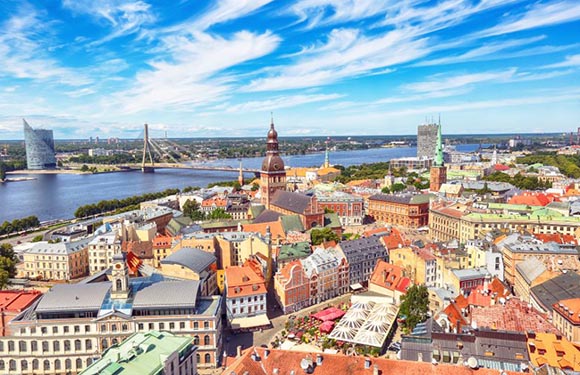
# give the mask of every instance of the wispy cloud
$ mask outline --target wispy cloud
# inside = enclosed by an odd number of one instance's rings
[[[580,54],[575,54],[577,55],[566,56],[565,60],[561,62],[544,66],[544,68],[552,68],[573,67],[579,67],[580,65]]]
[[[171,52],[171,62],[164,60],[155,60],[148,62],[152,69],[139,72],[134,87],[118,95],[125,111],[130,113],[163,108],[184,108],[196,105],[208,104],[224,98],[230,93],[233,77],[226,75],[217,75],[221,72],[244,62],[258,58],[268,54],[276,48],[280,41],[279,37],[269,32],[258,34],[245,31],[235,33],[231,38],[223,38],[203,33],[198,33],[193,37],[179,36],[164,38],[165,47]]]
[[[510,17],[501,23],[482,32],[474,33],[478,36],[490,36],[506,34],[526,30],[549,26],[579,20],[580,18],[580,3],[577,1],[555,1],[557,2],[538,3],[534,4],[522,15],[514,16]]]
[[[486,82],[504,82],[512,78],[516,72],[517,69],[513,68],[506,71],[477,73],[454,75],[439,75],[430,77],[427,81],[408,84],[403,86],[403,89],[418,92],[424,92],[443,91],[453,89],[455,89],[474,84]]]
[[[17,78],[44,81],[49,81],[69,86],[79,86],[91,83],[90,79],[78,71],[62,66],[58,61],[47,54],[43,41],[43,37],[50,38],[50,23],[34,8],[25,4],[19,9],[18,13],[6,20],[0,27],[0,75],[4,75]]]
[[[262,7],[270,3],[273,0],[218,0],[212,8],[192,23],[193,28],[197,30],[205,30],[214,25],[241,18],[250,14]]]
[[[429,53],[430,49],[426,39],[410,40],[404,30],[394,30],[381,35],[370,37],[365,36],[357,30],[351,29],[335,29],[329,35],[325,44],[309,49],[302,54],[294,64],[289,64],[277,69],[272,69],[277,71],[269,76],[253,80],[245,89],[249,91],[272,91],[321,86],[336,82],[348,77],[355,77],[370,74],[378,70],[387,73],[392,70],[386,68],[402,63],[412,61]]]
[[[99,44],[124,36],[134,34],[142,30],[142,28],[155,22],[156,18],[149,4],[144,1],[138,0],[63,0],[63,6],[76,14],[82,14],[93,18],[99,22],[103,22],[112,30],[103,37],[92,43]]]
[[[343,97],[341,94],[321,94],[317,95],[303,95],[281,96],[270,99],[263,100],[251,101],[234,105],[226,106],[226,112],[236,113],[253,112],[262,112],[277,109],[293,107],[305,104],[333,100]]]

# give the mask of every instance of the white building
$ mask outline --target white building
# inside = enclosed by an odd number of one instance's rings
[[[232,329],[242,329],[269,325],[269,321],[267,317],[267,291],[264,278],[260,271],[256,272],[252,267],[246,265],[242,266],[232,266],[225,269],[226,313]]]
[[[121,252],[121,240],[113,233],[109,233],[97,236],[88,244],[89,268],[89,272],[92,274],[102,271],[111,267],[112,265],[112,259],[114,254]]]

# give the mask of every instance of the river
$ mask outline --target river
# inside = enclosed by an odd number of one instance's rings
[[[118,199],[150,192],[156,192],[171,188],[183,188],[187,186],[197,186],[204,187],[213,182],[236,179],[237,174],[229,172],[162,169],[150,174],[144,174],[139,171],[85,175],[67,174],[45,175],[33,175],[33,180],[17,182],[0,183],[0,222],[35,215],[42,221],[67,218],[72,218],[77,207],[107,199]],[[366,150],[330,152],[330,164],[348,165],[386,161],[395,158],[412,156],[416,154],[416,147],[405,147],[401,148],[378,148]],[[324,160],[324,152],[315,154],[284,156],[285,165],[293,167],[320,166]],[[242,158],[243,167],[251,169],[260,169],[263,158]],[[207,162],[203,165],[228,166],[237,167],[240,163],[235,158]],[[457,146],[457,150],[467,152],[474,151],[479,145],[466,144]],[[10,175],[11,178],[26,177],[31,175]]]

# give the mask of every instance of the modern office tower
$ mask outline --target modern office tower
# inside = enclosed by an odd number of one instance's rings
[[[27,168],[31,170],[38,170],[56,168],[56,161],[53,134],[53,130],[43,129],[33,129],[23,118],[27,164]]]
[[[437,137],[439,125],[435,124],[427,124],[418,126],[417,145],[417,158],[427,158],[431,159],[435,158],[435,152],[437,145]]]

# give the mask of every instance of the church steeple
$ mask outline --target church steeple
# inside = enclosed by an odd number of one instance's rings
[[[128,269],[126,258],[126,254],[122,252],[113,255],[112,264],[112,270],[111,275],[112,281],[112,285],[110,293],[112,299],[128,299],[130,292]]]
[[[284,167],[284,163],[279,153],[279,149],[278,134],[274,127],[273,116],[271,119],[270,129],[267,135],[266,150],[266,156],[263,161],[260,175],[261,183],[261,202],[269,209],[271,199],[277,190],[286,190],[286,172]]]
[[[444,160],[442,142],[442,135],[440,117],[439,119],[438,130],[437,139],[436,150],[434,164],[436,166],[443,166],[444,164]]]
[[[323,168],[328,168],[330,167],[329,156],[329,148],[330,138],[329,136],[325,142],[325,159],[324,161]]]

